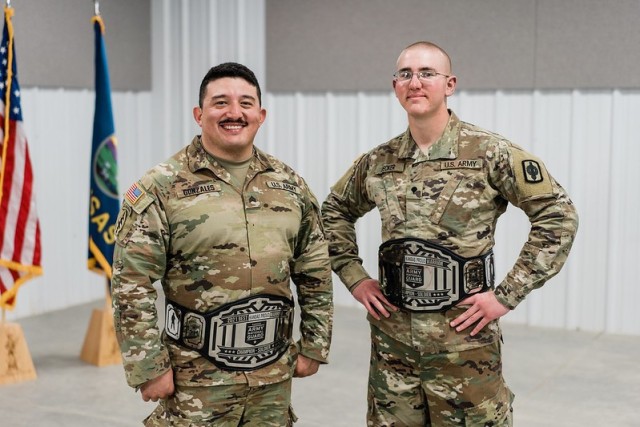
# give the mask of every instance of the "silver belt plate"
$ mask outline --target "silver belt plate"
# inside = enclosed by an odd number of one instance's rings
[[[449,250],[424,240],[415,238],[406,238],[387,241],[380,247],[379,260],[381,285],[385,294],[391,302],[411,311],[422,312],[436,312],[448,309],[459,301],[473,294],[489,289],[493,284],[493,255],[491,251],[479,257],[471,258],[463,258]]]
[[[230,307],[211,318],[210,336],[208,354],[214,360],[228,367],[244,369],[256,369],[272,362],[282,356],[281,350],[285,350],[289,342],[289,336],[285,331],[290,328],[292,307],[286,302],[266,297],[260,297]]]
[[[261,368],[279,359],[288,349],[292,330],[293,308],[290,301],[285,298],[265,295],[260,295],[228,304],[212,313],[203,315],[190,311],[181,316],[173,316],[183,319],[184,324],[171,327],[170,321],[165,329],[169,336],[198,351],[221,368],[232,370],[252,370]],[[167,318],[172,319],[171,312],[179,309],[177,304],[167,302]]]
[[[433,248],[415,245],[411,254],[404,254],[402,266],[402,300],[406,308],[416,310],[427,307],[431,310],[437,310],[445,306],[452,305],[460,299],[459,291],[459,262],[443,252]]]

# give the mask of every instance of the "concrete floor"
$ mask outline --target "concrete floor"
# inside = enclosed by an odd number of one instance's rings
[[[505,344],[503,348],[505,378],[516,395],[514,406],[515,427],[640,426],[640,337],[564,331],[503,324]],[[153,410],[155,403],[146,403],[126,385],[121,364],[99,368],[80,361],[79,355],[92,310],[103,306],[103,301],[20,320],[37,373],[36,380],[0,386],[0,426],[74,427],[141,426],[141,420]],[[293,406],[300,419],[295,427],[347,427],[364,426],[366,385],[369,351],[369,334],[364,311],[356,308],[337,307],[330,364],[322,367],[317,376],[293,380]]]

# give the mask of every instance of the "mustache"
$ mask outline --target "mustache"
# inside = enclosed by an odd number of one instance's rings
[[[234,124],[247,125],[247,122],[242,119],[227,119],[220,122],[221,125],[228,124]]]

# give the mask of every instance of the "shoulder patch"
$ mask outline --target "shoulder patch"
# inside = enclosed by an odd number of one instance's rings
[[[143,212],[146,208],[154,202],[154,197],[148,193],[140,183],[136,182],[128,189],[124,196],[125,201],[130,205],[135,212],[139,214]]]
[[[543,182],[544,178],[541,172],[541,168],[538,162],[532,159],[522,160],[522,167],[525,181],[531,183]]]
[[[531,197],[551,194],[553,191],[552,183],[548,173],[542,161],[528,153],[519,149],[512,149],[513,163],[516,188],[520,194],[522,201]]]
[[[118,236],[126,223],[131,211],[131,207],[124,203],[119,214],[117,220],[115,228],[115,235]]]
[[[353,181],[356,169],[361,162],[365,157],[366,153],[357,157],[349,168],[338,180],[330,189],[336,195],[341,199],[344,199]]]
[[[133,205],[140,199],[145,192],[144,191],[138,184],[136,181],[130,188],[129,188],[125,194],[125,197],[130,204]]]

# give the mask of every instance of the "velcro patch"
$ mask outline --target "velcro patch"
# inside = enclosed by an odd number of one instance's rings
[[[145,193],[144,189],[136,182],[129,188],[125,194],[125,197],[127,200],[131,205],[135,205],[136,203]]]
[[[441,164],[441,170],[458,169],[482,169],[482,160],[478,159],[459,159],[456,160],[441,161],[440,166]]]
[[[128,189],[124,196],[124,201],[128,203],[133,209],[136,213],[141,214],[148,206],[152,204],[155,200],[154,196],[147,192],[143,186],[143,185],[138,182],[136,182]]]
[[[124,203],[117,219],[115,230],[115,235],[118,236],[123,227],[131,212],[131,207]]]
[[[208,193],[217,192],[221,192],[221,187],[220,183],[214,182],[209,182],[207,183],[193,183],[182,187],[177,189],[177,194],[178,198],[188,197]]]
[[[289,183],[283,182],[271,181],[267,181],[266,184],[269,188],[276,189],[284,190],[297,194],[301,194],[301,189],[297,186]]]
[[[515,148],[511,152],[513,157],[513,164],[515,176],[515,181],[516,187],[520,195],[520,200],[525,200],[531,197],[550,194],[554,191],[551,180],[543,162],[530,154]]]
[[[386,173],[395,172],[401,172],[405,169],[405,164],[403,163],[394,163],[392,164],[386,164],[380,165],[376,168],[376,172],[375,172],[377,175]]]
[[[540,166],[537,161],[533,160],[522,160],[522,167],[525,181],[532,183],[542,182],[544,179],[542,175]]]

